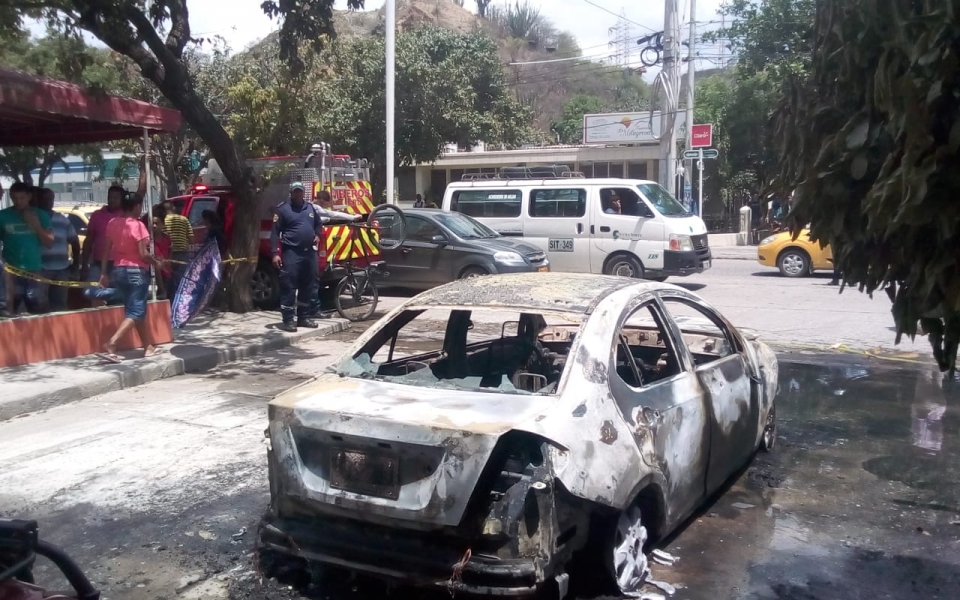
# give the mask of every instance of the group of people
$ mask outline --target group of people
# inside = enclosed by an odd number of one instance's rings
[[[150,268],[156,268],[159,294],[170,298],[177,289],[190,255],[194,232],[189,220],[175,211],[169,202],[156,206],[151,215],[143,215],[142,194],[128,192],[116,185],[109,187],[106,205],[90,214],[82,247],[78,235],[67,216],[54,210],[55,194],[48,188],[34,188],[18,182],[9,188],[12,206],[0,211],[0,257],[11,269],[2,268],[3,306],[0,316],[15,317],[23,312],[42,313],[67,310],[67,285],[74,280],[85,282],[84,296],[95,306],[123,304],[124,318],[117,330],[105,344],[99,356],[110,362],[122,361],[116,352],[119,340],[135,327],[148,357],[159,351],[152,342],[145,320],[151,279]],[[203,218],[208,228],[208,239],[215,240],[222,253],[226,253],[226,240],[216,212],[205,210]],[[148,226],[153,228],[154,250],[150,250]]]
[[[47,282],[68,279],[71,269],[76,269],[81,254],[78,235],[66,217],[54,211],[55,194],[50,189],[33,187],[18,182],[10,187],[12,206],[0,211],[0,241],[3,263],[13,269],[1,269],[0,285],[3,289],[3,307],[0,315],[9,317],[17,314],[25,307],[34,312],[48,312],[52,310],[63,310],[66,306],[66,288],[51,285]]]

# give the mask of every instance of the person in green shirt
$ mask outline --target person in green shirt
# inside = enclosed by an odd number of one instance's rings
[[[39,272],[42,268],[42,255],[43,247],[53,245],[54,236],[49,215],[30,205],[31,196],[29,187],[19,181],[10,187],[10,194],[13,205],[0,211],[0,240],[3,244],[2,258],[5,264],[24,271]],[[18,313],[17,299],[28,297],[32,281],[5,271],[7,310],[12,316]]]

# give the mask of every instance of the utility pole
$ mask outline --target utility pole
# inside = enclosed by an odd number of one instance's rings
[[[665,0],[665,15],[663,39],[663,75],[666,85],[661,85],[661,138],[660,138],[663,167],[659,177],[661,185],[676,195],[676,159],[677,149],[675,133],[676,116],[678,112],[679,79],[678,74],[678,35],[679,31],[677,9],[677,0]]]
[[[385,126],[386,130],[386,203],[395,204],[395,144],[395,42],[396,20],[396,0],[385,0],[385,19],[386,75],[385,79],[386,111]]]
[[[688,86],[686,120],[687,135],[686,146],[688,150],[693,148],[694,100],[696,44],[696,0],[690,0],[689,48],[688,69],[687,77],[688,81]],[[692,181],[694,161],[690,160],[690,166],[687,170],[687,181],[691,182],[692,188]]]

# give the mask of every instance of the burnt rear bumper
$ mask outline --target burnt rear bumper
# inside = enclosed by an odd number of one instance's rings
[[[467,554],[469,544],[454,537],[422,532],[380,527],[346,519],[324,518],[309,522],[267,514],[261,523],[258,542],[259,547],[314,562],[419,586],[444,587],[451,591],[472,594],[506,596],[524,596],[534,594],[543,580],[542,570],[538,566],[535,558],[503,559],[491,556]]]

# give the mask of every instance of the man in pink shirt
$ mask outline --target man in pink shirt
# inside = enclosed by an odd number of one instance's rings
[[[108,190],[107,205],[99,209],[92,214],[87,225],[87,232],[81,254],[81,264],[82,280],[90,282],[97,282],[101,280],[101,264],[105,257],[107,240],[106,235],[108,225],[114,218],[122,215],[121,202],[125,192],[121,186],[113,185]],[[98,288],[94,287],[86,289],[85,296],[96,302],[111,297],[113,293],[105,288]],[[109,270],[103,275],[109,275]]]

